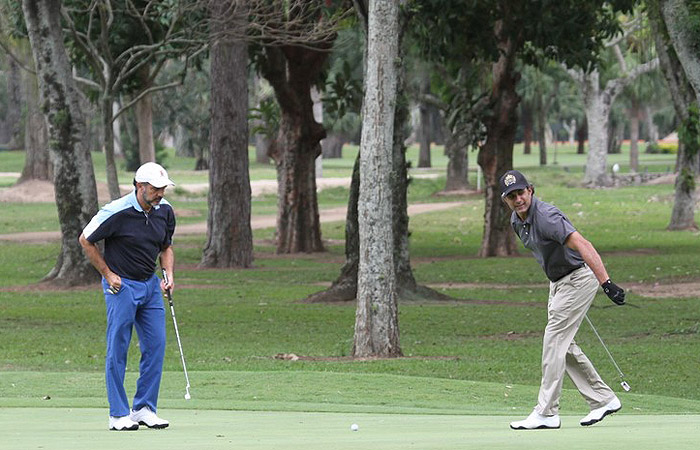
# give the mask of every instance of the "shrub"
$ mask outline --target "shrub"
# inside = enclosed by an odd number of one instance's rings
[[[645,152],[648,154],[676,154],[678,151],[678,143],[666,142],[658,142],[656,143],[651,143],[647,145]]]

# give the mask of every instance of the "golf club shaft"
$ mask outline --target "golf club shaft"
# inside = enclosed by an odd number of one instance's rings
[[[169,304],[175,332],[182,363],[183,368],[186,381],[186,392],[189,397],[189,391],[190,385],[184,354],[181,343],[175,312],[170,289],[166,289],[166,294]],[[166,270],[162,268],[163,278],[167,285],[168,279]]]
[[[616,362],[613,356],[599,334],[596,329],[589,317],[585,314],[585,318],[596,336],[602,345],[609,357],[616,369],[621,379],[624,379],[624,375],[620,368]]]

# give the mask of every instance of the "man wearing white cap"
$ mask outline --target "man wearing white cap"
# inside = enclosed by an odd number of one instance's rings
[[[174,184],[163,167],[153,162],[142,164],[134,176],[134,191],[104,206],[92,219],[84,229],[79,240],[88,258],[102,276],[102,285],[106,303],[107,323],[106,339],[107,349],[105,366],[107,394],[110,407],[109,430],[137,430],[140,424],[153,428],[166,428],[170,423],[156,415],[157,403],[162,373],[166,339],[165,326],[165,309],[161,290],[173,288],[174,253],[172,247],[172,238],[175,227],[175,216],[171,205],[163,198],[166,187]],[[133,326],[137,330],[141,354],[136,392],[130,409],[124,385],[127,357]],[[167,274],[167,284],[156,276],[156,261],[158,257]],[[96,244],[104,239],[104,256]]]

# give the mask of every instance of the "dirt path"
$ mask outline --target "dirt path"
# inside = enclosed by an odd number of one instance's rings
[[[27,232],[4,234],[0,234],[0,240],[16,242],[42,242],[60,240],[61,236],[60,231],[44,231],[40,232]],[[424,213],[445,210],[465,205],[465,202],[450,202],[446,203],[441,203],[419,204],[409,205],[408,210],[409,216]],[[320,210],[320,219],[322,223],[342,221],[346,220],[346,207]],[[206,221],[192,224],[178,225],[176,231],[177,235],[205,234],[207,227]],[[251,219],[251,225],[252,229],[260,229],[274,227],[276,224],[276,216],[253,216]]]

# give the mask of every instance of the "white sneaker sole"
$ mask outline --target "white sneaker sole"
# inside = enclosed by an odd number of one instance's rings
[[[139,421],[138,423],[152,429],[163,429],[168,427],[170,423],[162,424],[148,425],[147,423],[143,421]]]
[[[511,425],[510,424],[510,428],[516,430],[528,430],[549,429],[559,429],[561,425],[557,426],[553,426],[541,425],[535,427],[515,426]]]
[[[112,427],[111,426],[110,431],[134,431],[138,430],[139,426],[138,424],[135,424],[129,427],[124,427],[120,428]]]
[[[619,408],[605,411],[603,415],[598,419],[592,419],[588,421],[584,422],[580,422],[581,426],[589,426],[599,422],[603,420],[606,416],[611,415],[621,410],[622,409],[621,405]]]

